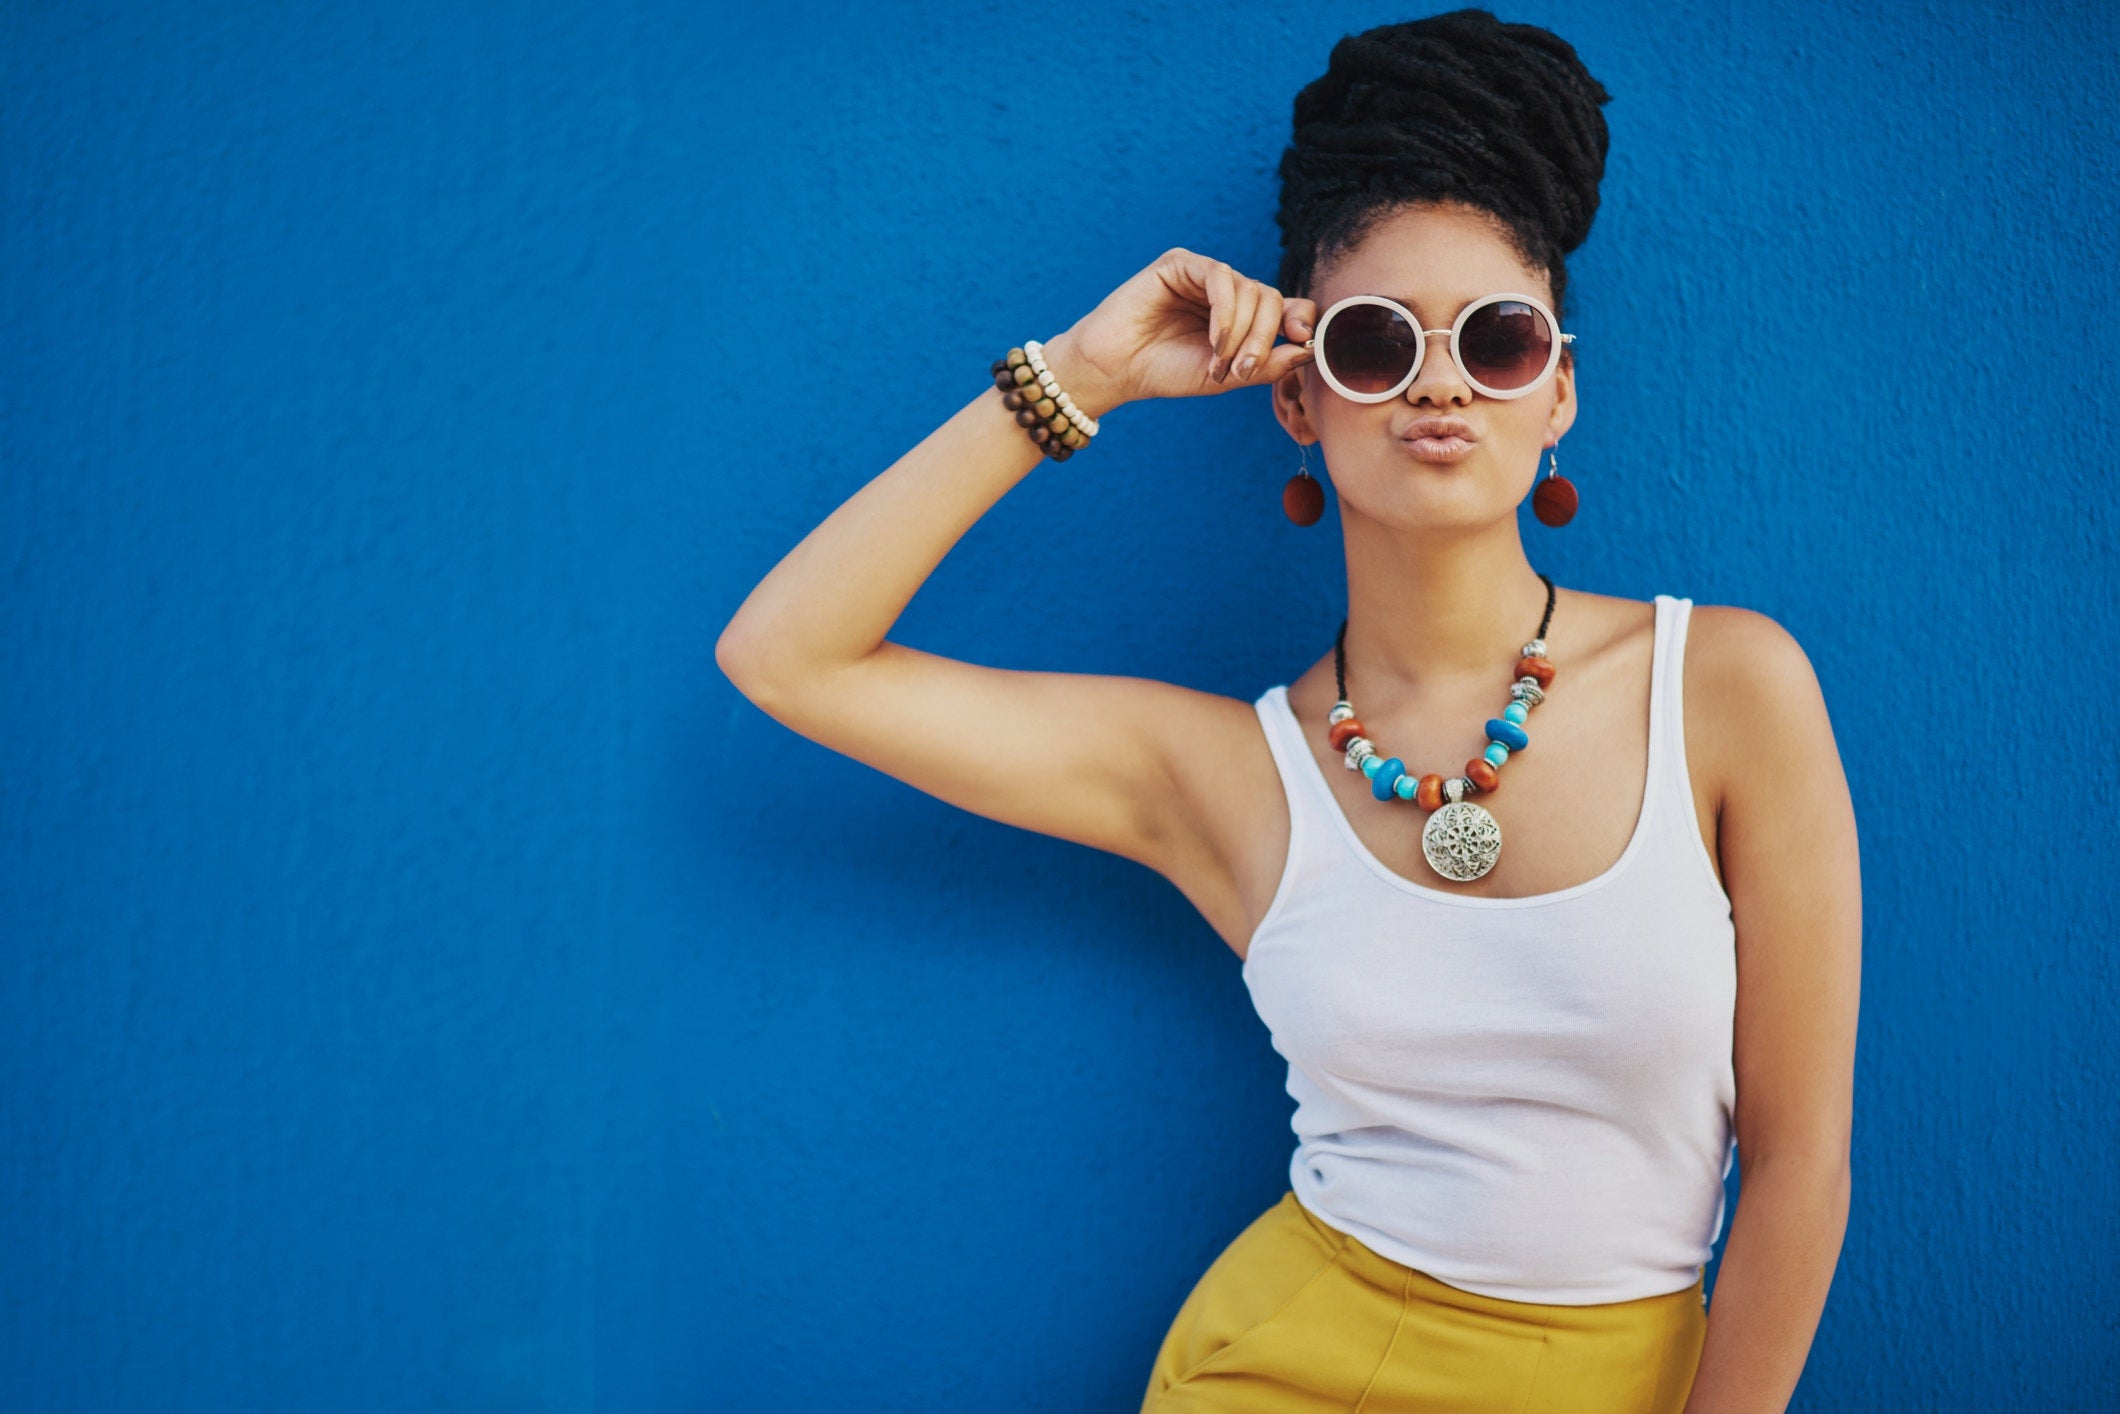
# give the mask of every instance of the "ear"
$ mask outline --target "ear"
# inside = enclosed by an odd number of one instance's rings
[[[1277,420],[1300,444],[1315,444],[1321,436],[1310,415],[1310,409],[1321,381],[1315,373],[1313,363],[1306,363],[1285,374],[1272,385],[1271,394],[1273,407]]]
[[[1554,402],[1547,421],[1545,445],[1550,447],[1558,442],[1572,426],[1578,409],[1575,384],[1575,366],[1572,351],[1565,347],[1554,371]]]

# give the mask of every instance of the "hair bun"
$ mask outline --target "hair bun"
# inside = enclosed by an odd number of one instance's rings
[[[1553,263],[1584,243],[1596,214],[1610,136],[1600,107],[1611,98],[1564,39],[1539,26],[1502,22],[1485,9],[1464,9],[1345,36],[1332,48],[1327,71],[1295,96],[1292,141],[1279,162],[1282,190],[1277,220],[1290,255],[1307,263],[1330,211],[1352,204],[1371,207],[1411,200],[1459,200],[1491,211],[1538,248],[1526,253]]]

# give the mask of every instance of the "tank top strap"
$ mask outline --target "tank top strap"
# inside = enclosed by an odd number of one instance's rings
[[[1701,839],[1686,749],[1683,684],[1685,651],[1693,602],[1690,598],[1656,595],[1656,638],[1652,676],[1651,755],[1651,807],[1656,813],[1655,827],[1667,837],[1668,858],[1691,856],[1713,876]]]
[[[1330,813],[1334,806],[1287,698],[1286,683],[1267,688],[1254,703],[1287,800],[1291,832],[1283,879],[1314,880],[1318,868],[1329,868],[1340,861],[1331,850],[1336,828]]]

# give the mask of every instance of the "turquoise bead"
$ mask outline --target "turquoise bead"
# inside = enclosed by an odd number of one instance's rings
[[[1399,758],[1393,757],[1385,760],[1370,777],[1374,797],[1381,801],[1392,798],[1394,783],[1405,775],[1403,763]]]
[[[1367,777],[1373,778],[1387,759],[1373,753],[1361,761],[1359,768]]]
[[[1528,747],[1528,734],[1516,723],[1502,719],[1489,719],[1484,726],[1490,739],[1500,743],[1512,750],[1522,750]]]
[[[1418,792],[1418,778],[1410,773],[1404,773],[1393,783],[1393,790],[1399,799],[1412,801]]]
[[[1510,754],[1507,746],[1499,741],[1490,742],[1483,755],[1489,763],[1498,768],[1505,764]]]
[[[1503,718],[1508,721],[1521,726],[1528,718],[1528,708],[1521,702],[1512,702],[1504,709]]]

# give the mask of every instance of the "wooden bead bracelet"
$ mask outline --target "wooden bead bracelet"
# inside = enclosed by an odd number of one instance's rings
[[[1082,411],[1059,385],[1045,364],[1042,344],[1032,339],[993,363],[990,370],[996,387],[1005,394],[1003,401],[1046,457],[1063,462],[1088,443],[1099,430],[1099,422]]]

